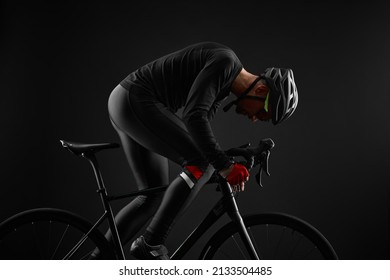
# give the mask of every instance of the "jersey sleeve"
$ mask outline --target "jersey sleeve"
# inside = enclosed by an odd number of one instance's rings
[[[208,113],[208,120],[211,121],[214,117],[216,113],[217,112],[219,107],[221,106],[221,102],[214,102]]]
[[[208,160],[212,164],[216,170],[220,170],[226,168],[231,164],[228,156],[225,154],[216,140],[208,119],[215,113],[216,107],[215,101],[219,92],[225,87],[230,85],[237,73],[237,66],[229,55],[225,55],[209,62],[205,66],[200,72],[192,85],[186,105],[183,112],[183,119],[189,132]]]

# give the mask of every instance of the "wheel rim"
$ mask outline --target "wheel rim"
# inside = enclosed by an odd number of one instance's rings
[[[266,224],[262,225],[255,225],[247,228],[249,234],[255,247],[260,259],[298,259],[302,260],[307,259],[323,259],[324,257],[316,245],[309,239],[301,233],[288,227],[274,224]],[[245,249],[245,247],[238,233],[234,233],[227,238],[218,248],[214,254],[213,259],[250,259],[249,255]]]
[[[307,259],[338,259],[337,255],[328,240],[315,228],[306,222],[296,217],[282,213],[262,213],[243,217],[247,230],[260,259],[296,259],[300,260]],[[246,249],[241,240],[235,223],[230,222],[219,230],[209,241],[204,248],[200,256],[201,259],[250,259]]]
[[[1,259],[43,259],[47,260],[58,259],[87,259],[97,246],[90,238],[86,238],[77,250],[72,254],[72,250],[85,235],[77,228],[65,223],[56,221],[34,221],[20,226],[14,229],[0,241],[0,251]]]
[[[97,229],[91,231],[92,225],[87,221],[81,217],[68,211],[58,209],[43,208],[29,210],[18,214],[10,218],[6,221],[0,224],[0,259],[25,259],[29,260],[36,259],[43,259],[47,260],[56,259],[88,259],[95,248],[99,248],[101,252],[100,257],[104,259],[115,259],[115,255],[107,240]]]

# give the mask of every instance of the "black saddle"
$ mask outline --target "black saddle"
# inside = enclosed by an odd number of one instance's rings
[[[68,141],[60,140],[62,146],[74,154],[79,156],[85,154],[93,154],[99,151],[106,149],[118,148],[120,145],[116,143],[105,143],[89,144],[72,142]]]

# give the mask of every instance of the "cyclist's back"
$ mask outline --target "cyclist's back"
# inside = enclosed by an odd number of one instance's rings
[[[151,95],[155,97],[161,102],[175,112],[180,108],[186,105],[187,99],[191,94],[195,94],[204,95],[206,88],[210,91],[209,95],[217,96],[218,94],[220,99],[227,96],[229,93],[231,83],[238,74],[242,67],[241,63],[237,57],[231,49],[221,44],[210,42],[205,42],[192,45],[157,59],[141,67],[127,76],[120,84],[128,90],[132,84],[143,88]],[[213,80],[219,78],[214,88],[210,88],[209,79]],[[202,70],[202,75],[199,75]]]

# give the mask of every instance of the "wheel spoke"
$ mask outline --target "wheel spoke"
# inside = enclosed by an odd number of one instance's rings
[[[52,233],[52,221],[49,221],[49,233],[47,245],[47,254],[49,257],[50,253],[50,248]]]
[[[36,224],[35,222],[31,222],[33,231],[33,234],[35,242],[36,248],[38,249],[41,259],[44,260],[44,256],[42,250],[42,248],[39,243],[40,243],[38,239],[38,236],[36,230]]]
[[[260,259],[264,259],[262,255],[262,252],[261,252],[259,247],[257,241],[252,232],[251,227],[248,227],[247,229],[253,244],[258,255]]]
[[[47,260],[68,258],[76,259],[89,259],[90,254],[98,247],[101,259],[111,259],[115,258],[114,250],[111,245],[99,231],[96,226],[92,226],[90,222],[74,214],[64,210],[58,209],[47,209],[42,208],[28,210],[9,218],[3,223],[0,229],[0,259],[47,259]]]
[[[266,254],[268,257],[269,253],[269,224],[266,224]]]
[[[0,241],[0,246],[2,249],[1,248],[0,252],[7,250],[7,257],[14,256],[14,255],[18,255],[19,252],[16,251],[14,247],[7,246],[9,242],[9,241],[3,238]],[[19,233],[15,227],[12,231],[15,236],[18,236],[19,234]],[[13,251],[8,251],[11,249]],[[4,256],[2,255],[1,255],[2,257]],[[4,258],[5,260],[5,257]]]
[[[308,256],[312,254],[315,250],[317,250],[319,249],[315,246],[314,246],[307,252],[309,253],[306,253],[302,259],[305,259],[306,260]]]
[[[259,214],[245,217],[244,221],[247,226],[248,234],[260,259],[295,259],[299,260],[308,259],[322,259],[326,258],[337,259],[337,255],[334,254],[334,250],[324,237],[314,228],[309,224],[299,219],[283,214]],[[233,259],[237,259],[242,257],[246,259],[248,258],[240,240],[236,237],[240,235],[233,222],[219,230],[212,238],[210,246],[208,250],[204,250],[205,254],[201,256],[205,259],[223,257],[222,252],[231,252],[233,249],[240,252],[235,255]],[[234,240],[231,242],[226,242],[230,239]],[[213,255],[218,251],[218,255]],[[230,257],[227,253],[225,257]]]
[[[231,237],[233,240],[236,246],[240,252],[242,256],[246,259],[247,259],[244,253],[238,243],[234,236],[232,235]]]
[[[297,241],[293,247],[293,248],[290,254],[290,258],[291,260],[293,256],[298,247],[298,245],[302,239],[302,235],[300,233],[299,237],[298,241]]]
[[[19,233],[16,228],[12,231],[17,235],[19,235]],[[13,247],[12,249],[12,253],[11,251],[12,255],[13,255],[15,251]],[[4,241],[4,243],[5,243],[5,242]],[[8,250],[9,250],[9,249],[8,248]],[[16,255],[16,254],[15,253],[15,255]]]
[[[218,251],[218,252],[227,257],[227,259],[236,259],[234,257],[229,254],[225,251],[219,248]]]
[[[53,254],[51,258],[52,259],[53,259],[57,252],[64,239],[65,236],[68,231],[69,227],[69,224],[68,224],[65,229],[62,235],[60,240],[59,241]]]
[[[64,258],[65,259],[70,259],[75,253],[84,243],[87,240],[88,236],[89,235],[83,235],[82,237],[74,246],[68,253]]]
[[[277,253],[279,249],[282,242],[282,240],[286,230],[286,227],[283,227],[283,229],[277,244],[273,257],[273,259],[276,259]]]

